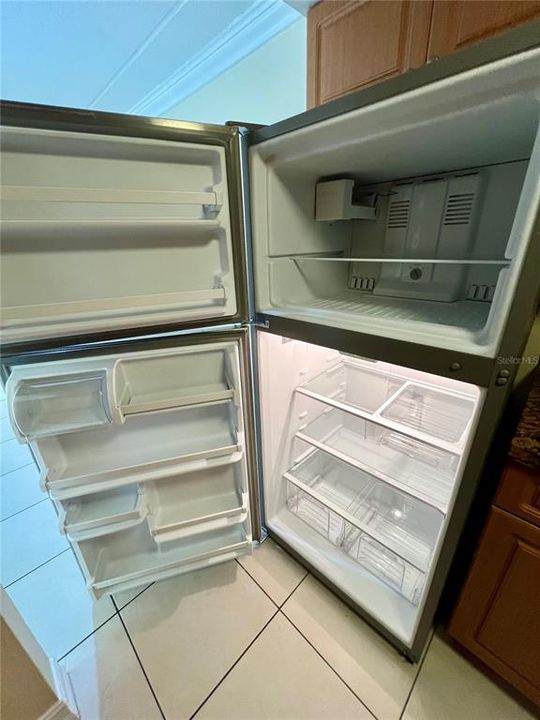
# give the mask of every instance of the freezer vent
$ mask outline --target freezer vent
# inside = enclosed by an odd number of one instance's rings
[[[447,199],[443,223],[445,225],[466,225],[470,222],[475,195],[474,193],[458,193],[456,194],[450,194]]]
[[[408,228],[410,207],[410,199],[395,199],[390,202],[389,206],[387,224],[388,229]]]
[[[370,277],[352,276],[352,288],[356,289],[368,291],[372,291],[375,286],[375,277]]]
[[[493,298],[495,290],[495,285],[480,285],[474,284],[469,287],[468,299],[478,301],[491,302]]]

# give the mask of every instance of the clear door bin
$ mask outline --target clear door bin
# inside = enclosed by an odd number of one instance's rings
[[[184,474],[161,479],[148,484],[148,489],[150,513],[148,519],[150,530],[157,543],[168,543],[184,537],[198,535],[205,532],[238,524],[245,521],[248,515],[248,506],[247,493],[242,491],[244,469],[241,454],[228,458],[216,460],[214,465],[209,464]]]
[[[143,489],[135,483],[127,486],[108,491],[70,499],[59,503],[60,510],[59,514],[61,530],[71,539],[78,541],[109,534],[130,528],[143,521],[147,513],[147,506]]]
[[[107,395],[106,370],[60,376],[42,377],[15,380],[14,387],[8,384],[8,397],[13,423],[21,438],[31,439],[44,436],[59,434],[110,423],[111,417]]]
[[[251,535],[243,525],[236,525],[193,537],[184,538],[161,546],[155,543],[144,522],[132,528],[104,538],[96,538],[75,544],[74,548],[94,596],[99,597],[106,593],[111,594],[193,570],[210,566],[251,552]]]

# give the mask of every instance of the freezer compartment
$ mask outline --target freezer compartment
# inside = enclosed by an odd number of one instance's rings
[[[259,312],[380,336],[495,357],[532,233],[540,195],[537,167],[540,160],[538,49],[372,104],[264,141],[250,148],[252,228],[254,251],[256,307]],[[342,182],[340,193],[324,192]]]
[[[88,372],[70,373],[59,376],[53,375],[49,376],[22,378],[14,377],[8,381],[7,392],[7,401],[13,427],[20,439],[24,440],[105,425],[111,422],[111,411],[107,391],[106,370],[93,370]]]
[[[96,598],[106,594],[111,594],[225,561],[251,552],[251,537],[248,529],[242,524],[160,545],[155,542],[144,523],[131,529],[102,538],[95,538],[74,544],[74,549],[90,589]]]
[[[233,345],[216,347],[200,346],[176,354],[120,360],[115,366],[115,394],[122,414],[127,415],[176,407],[222,401],[235,397],[238,386],[236,363],[236,350]]]
[[[239,456],[228,461],[181,475],[162,479],[149,483],[147,488],[150,511],[148,522],[151,533],[157,543],[166,544],[187,537],[192,536],[245,522],[248,516],[248,498],[243,460]]]
[[[299,447],[295,452],[301,452],[305,447],[306,443],[333,455],[397,488],[402,490],[446,513],[450,502],[459,460],[457,455],[410,438],[342,410],[326,407],[323,403],[314,400],[309,411],[310,415],[316,413],[315,419],[301,427],[295,434]]]
[[[337,545],[342,545],[345,528],[343,523],[347,521],[418,569],[424,572],[428,569],[443,519],[442,513],[364,472],[319,450],[313,450],[305,458],[288,470],[284,476],[288,482],[315,500],[327,511],[337,513],[343,522],[339,532],[334,524],[331,536],[326,536]],[[326,521],[320,526],[314,520],[312,525],[306,515],[306,521],[313,527],[330,527]]]
[[[57,502],[59,513],[60,529],[72,540],[77,541],[110,534],[133,527],[144,520],[148,512],[147,503],[147,497],[141,485],[134,484],[108,491]]]
[[[237,310],[225,151],[224,147],[118,136],[8,127],[3,129],[2,158],[2,275],[3,301],[2,326],[5,342],[61,336],[132,327],[200,321],[233,316]]]
[[[238,422],[237,408],[228,401],[155,413],[128,416],[124,424],[80,433],[72,433],[39,439],[34,443],[44,474],[44,484],[54,498],[63,499],[166,476],[174,472],[184,472],[197,467],[204,467],[214,459],[242,452],[237,434]]]

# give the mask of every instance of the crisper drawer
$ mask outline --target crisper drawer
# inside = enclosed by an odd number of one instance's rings
[[[444,515],[432,507],[382,482],[373,476],[319,450],[314,450],[288,470],[284,476],[287,483],[287,507],[311,527],[353,558],[367,570],[415,604],[419,602],[426,574],[429,569]]]
[[[186,572],[210,566],[251,552],[251,536],[248,527],[242,524],[224,528],[193,537],[184,538],[164,545],[157,545],[144,523],[130,529],[116,533],[105,538],[96,538],[72,544],[87,580],[89,588],[95,597],[115,593]]]
[[[92,371],[49,376],[21,378],[14,376],[12,382],[8,381],[7,394],[8,405],[13,427],[20,439],[31,439],[89,428],[110,423],[112,418],[107,391],[107,370],[90,370]]]

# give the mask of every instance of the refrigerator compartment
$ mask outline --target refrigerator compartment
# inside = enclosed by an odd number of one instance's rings
[[[72,540],[78,541],[109,534],[133,527],[145,519],[147,512],[146,496],[142,488],[134,483],[114,490],[84,496],[57,503],[59,510],[60,529]]]
[[[121,360],[115,365],[114,384],[118,404],[123,415],[153,411],[177,407],[223,401],[234,398],[236,382],[235,374],[236,355],[234,346],[203,347],[198,346],[181,353],[165,354]]]
[[[285,478],[350,523],[423,572],[428,569],[444,516],[436,509],[392,487],[363,471],[317,449],[310,453],[285,473]]]
[[[156,544],[144,522],[132,528],[103,538],[95,538],[73,544],[75,551],[87,580],[89,588],[97,599],[104,594],[111,594],[232,559],[251,552],[251,537],[244,525],[240,524],[192,537],[161,545]]]
[[[296,432],[296,438],[360,469],[388,484],[446,513],[451,497],[459,461],[458,456],[391,431],[339,409],[327,408],[315,401],[322,411],[316,418]]]
[[[343,543],[343,550],[364,568],[403,596],[415,606],[419,604],[426,578],[425,574],[382,545],[353,526],[347,523]]]
[[[346,359],[342,359],[338,363],[324,371],[303,385],[299,390],[315,397],[335,399],[368,413],[374,413],[393,395],[404,385],[404,379],[396,378],[381,372],[362,367]]]
[[[87,372],[25,378],[13,377],[12,381],[8,380],[7,389],[8,405],[13,427],[21,439],[31,439],[86,429],[111,423],[111,413],[107,391],[107,379],[106,370],[94,370]]]
[[[98,132],[82,133],[11,127],[4,130],[2,153],[3,182],[2,249],[3,326],[5,343],[163,324],[177,324],[233,316],[237,312],[225,149],[216,145],[105,135]]]
[[[233,455],[241,450],[236,434],[236,414],[228,400],[218,403],[192,407],[188,406],[163,412],[128,416],[124,424],[80,433],[73,433],[38,439],[35,444],[44,473],[44,484],[54,498],[62,499],[114,488],[133,482],[140,482],[168,475],[175,471],[182,472],[192,466],[201,466],[215,458]]]
[[[382,417],[447,442],[457,444],[461,443],[472,417],[475,406],[474,400],[459,394],[412,383],[408,383],[381,412]]]
[[[150,511],[148,521],[150,531],[157,543],[169,543],[184,537],[192,536],[245,522],[248,516],[248,495],[243,489],[243,464],[240,456],[229,463],[192,471],[179,476],[174,476],[155,481],[147,485]]]

